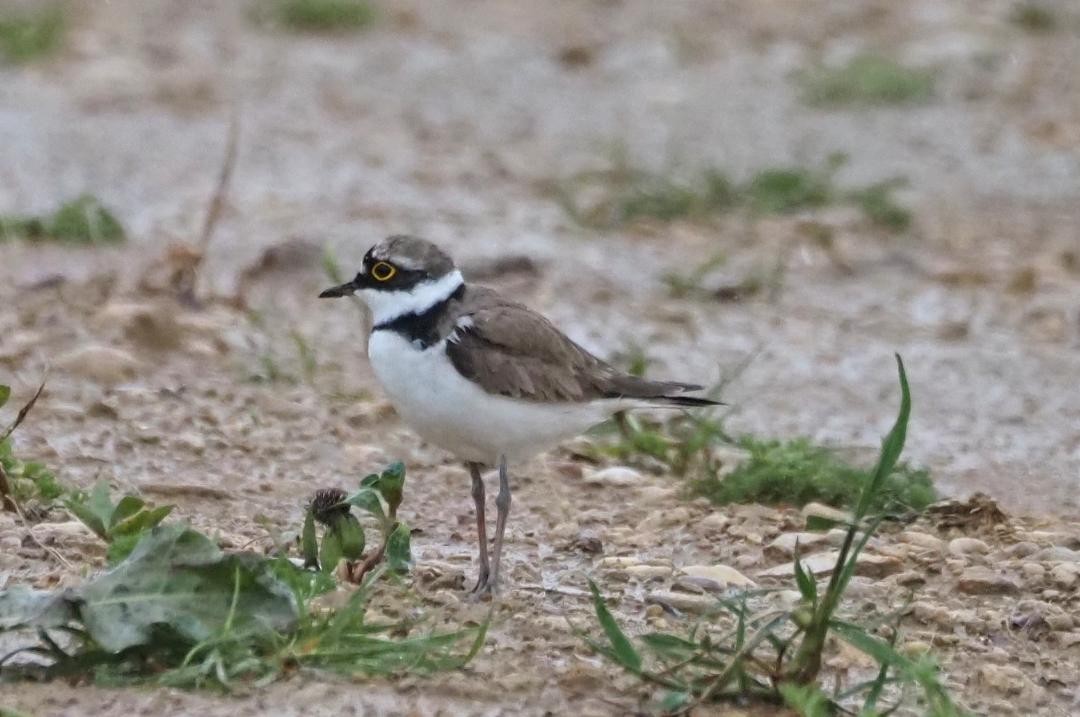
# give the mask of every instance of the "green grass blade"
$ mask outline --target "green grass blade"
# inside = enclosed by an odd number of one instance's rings
[[[867,514],[875,496],[880,490],[886,479],[895,468],[904,447],[911,408],[911,399],[910,390],[902,358],[896,354],[901,392],[901,405],[896,421],[884,440],[878,462],[871,480],[862,493],[854,514],[854,522],[858,523]]]
[[[802,563],[798,542],[796,542],[794,560],[794,572],[798,588],[804,600],[809,604],[812,609],[817,606],[817,588],[816,581],[813,576],[807,573]]]
[[[589,588],[592,595],[595,610],[598,620],[612,647],[612,654],[622,666],[634,673],[640,673],[642,668],[642,660],[640,655],[623,632],[608,609],[594,582],[589,580]]]

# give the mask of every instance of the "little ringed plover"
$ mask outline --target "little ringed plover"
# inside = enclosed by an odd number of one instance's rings
[[[685,395],[702,387],[693,384],[647,380],[620,371],[573,342],[542,315],[487,288],[467,284],[449,256],[434,244],[421,238],[393,235],[368,250],[361,269],[351,281],[322,292],[320,298],[359,295],[373,315],[368,355],[376,377],[400,415],[421,437],[455,454],[465,462],[471,474],[479,540],[479,577],[474,592],[493,592],[497,584],[504,533],[511,500],[507,462],[524,460],[627,409],[662,406],[697,407],[716,405],[716,401]],[[498,466],[500,483],[493,559],[489,564],[482,471],[483,466]]]

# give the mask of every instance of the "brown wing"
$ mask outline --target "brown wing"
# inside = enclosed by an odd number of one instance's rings
[[[663,398],[665,394],[698,388],[685,384],[649,381],[624,374],[588,352],[568,338],[544,317],[519,304],[500,302],[478,307],[459,316],[457,327],[446,344],[447,354],[457,370],[489,393],[527,400],[550,402],[580,402],[603,398]]]

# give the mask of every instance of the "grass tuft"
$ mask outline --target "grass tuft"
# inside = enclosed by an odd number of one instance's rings
[[[813,106],[894,105],[921,103],[929,100],[934,93],[935,76],[932,71],[906,67],[890,59],[875,55],[860,55],[838,68],[822,68],[803,74],[800,79],[802,86],[802,100]]]
[[[725,476],[709,475],[692,482],[692,491],[718,504],[737,503],[791,504],[800,506],[814,501],[841,507],[853,506],[872,478],[871,471],[844,462],[832,451],[803,438],[788,441],[764,440],[748,437],[739,441],[739,446],[749,452],[749,459]],[[885,479],[880,489],[875,492],[871,509],[882,512],[920,511],[937,499],[928,471],[900,463]]]
[[[824,206],[832,200],[833,192],[829,175],[801,168],[766,169],[753,177],[746,188],[746,201],[752,210],[765,214],[785,214],[804,209]]]
[[[52,241],[72,245],[101,245],[118,244],[126,241],[126,234],[120,221],[96,198],[90,195],[83,195],[62,205],[51,215],[39,216],[0,215],[0,242],[12,239],[22,239],[33,242]]]
[[[375,8],[365,0],[271,0],[270,13],[277,24],[291,31],[313,33],[337,33],[361,30],[373,24],[377,18]]]
[[[1010,14],[1010,21],[1014,24],[1029,32],[1036,33],[1048,33],[1057,29],[1059,20],[1057,14],[1044,3],[1034,2],[1021,2],[1015,6]]]
[[[588,583],[602,638],[579,632],[595,651],[640,679],[663,690],[658,706],[663,714],[693,714],[701,704],[724,701],[786,704],[802,715],[889,714],[904,706],[933,717],[958,717],[961,713],[944,687],[934,663],[928,658],[910,659],[895,649],[901,610],[882,623],[861,625],[841,616],[844,596],[859,556],[883,518],[871,514],[882,498],[904,447],[911,406],[910,393],[902,361],[897,357],[902,402],[896,421],[883,442],[876,467],[862,483],[834,568],[823,587],[804,567],[796,551],[791,578],[802,600],[793,608],[754,610],[754,604],[766,591],[745,592],[718,598],[715,610],[684,634],[650,632],[633,641],[620,627],[593,582]],[[823,655],[837,640],[866,656],[876,666],[869,679],[838,674],[822,676]],[[889,640],[877,637],[878,628],[884,628]]]
[[[897,203],[892,196],[892,192],[900,183],[896,181],[887,181],[874,184],[859,190],[852,191],[849,195],[852,202],[859,207],[865,217],[878,226],[897,232],[905,231],[911,226],[913,218],[911,211]]]
[[[62,4],[52,4],[35,10],[10,11],[0,16],[0,59],[13,64],[27,63],[51,55],[62,46],[66,25],[64,8]]]
[[[700,220],[739,209],[766,215],[788,214],[836,204],[850,204],[858,207],[871,223],[892,231],[901,231],[911,224],[911,213],[893,201],[892,192],[902,181],[892,180],[846,191],[836,186],[833,175],[846,160],[841,154],[829,158],[823,167],[774,167],[761,170],[740,185],[714,167],[691,179],[677,179],[629,167],[621,158],[611,171],[582,173],[555,184],[555,196],[567,214],[583,226],[604,230],[614,229],[640,221],[667,222],[679,220]]]

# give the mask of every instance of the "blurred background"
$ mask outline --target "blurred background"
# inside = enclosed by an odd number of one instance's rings
[[[365,383],[360,332],[350,308],[313,301],[331,263],[349,276],[368,246],[390,233],[416,233],[445,245],[475,279],[495,283],[549,315],[596,353],[655,375],[722,383],[731,431],[796,436],[871,453],[894,412],[893,351],[905,355],[916,402],[909,452],[949,494],[988,491],[1012,509],[1080,515],[1080,74],[1080,6],[1069,0],[738,0],[526,2],[398,0],[125,0],[0,2],[0,368],[25,388],[50,364],[59,407],[45,418],[71,438],[100,417],[61,407],[120,379],[196,386],[208,376],[273,379],[319,366],[337,381]],[[132,320],[131,302],[173,296],[166,314]],[[52,447],[70,466],[77,449],[54,437]],[[185,315],[183,338],[168,321]]]

